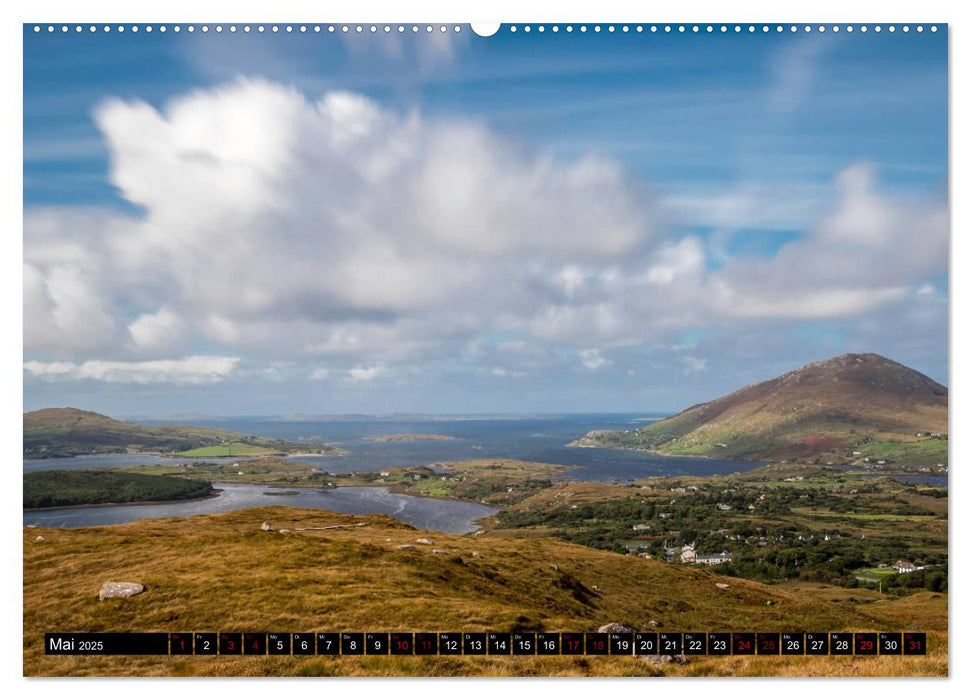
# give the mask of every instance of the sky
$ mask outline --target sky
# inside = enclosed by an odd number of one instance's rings
[[[119,416],[674,411],[814,361],[848,352],[877,352],[948,384],[947,32],[667,32],[504,28],[488,39],[463,31],[293,33],[133,31],[35,31],[24,27],[24,410],[69,405]]]

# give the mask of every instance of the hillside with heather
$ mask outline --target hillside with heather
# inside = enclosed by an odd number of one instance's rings
[[[604,446],[651,450],[667,454],[696,455],[770,461],[797,461],[878,466],[939,472],[947,467],[948,389],[919,372],[876,354],[847,354],[808,365],[766,381],[750,385],[715,400],[690,407],[676,415],[633,431],[594,431],[571,444],[575,446]]]
[[[120,421],[98,413],[69,407],[65,408],[49,408],[23,413],[23,454],[25,458],[63,457],[87,454],[157,452],[190,457],[250,456],[272,454],[284,454],[296,451],[312,451],[333,455],[339,451],[327,445],[296,444],[276,439],[244,435],[232,431],[209,427],[166,425],[144,425]]]
[[[462,536],[422,531],[380,515],[354,516],[284,507],[264,507],[214,515],[151,520],[94,528],[24,530],[24,675],[652,675],[944,675],[947,671],[947,594],[924,592],[896,599],[863,590],[848,597],[837,588],[810,584],[775,587],[695,569],[597,550],[548,537]],[[218,656],[48,656],[43,653],[43,633],[52,630],[174,630],[179,626],[200,631],[593,631],[611,622],[646,631],[759,630],[778,631],[920,629],[928,632],[930,654],[922,657],[694,657],[674,664],[652,657],[487,656],[436,657]],[[98,591],[107,580],[142,583],[145,592],[133,597],[99,600]]]

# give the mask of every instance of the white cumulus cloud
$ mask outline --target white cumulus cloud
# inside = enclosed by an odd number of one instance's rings
[[[184,345],[187,340],[187,329],[181,317],[168,308],[164,307],[153,313],[146,313],[139,316],[128,327],[128,331],[137,349],[147,354],[165,354]]]
[[[711,254],[710,243],[699,236],[664,233],[655,201],[617,163],[591,152],[567,159],[514,142],[480,120],[392,110],[359,94],[337,91],[312,96],[282,84],[244,77],[227,84],[191,91],[159,107],[140,100],[106,99],[93,114],[110,152],[110,181],[138,214],[83,208],[29,208],[24,215],[24,344],[27,373],[44,378],[198,382],[217,381],[233,373],[238,356],[248,363],[296,362],[307,377],[323,365],[358,382],[372,381],[388,369],[452,358],[514,373],[555,365],[578,355],[589,369],[607,368],[610,350],[673,341],[687,329],[778,319],[848,318],[896,304],[947,269],[947,209],[940,201],[901,201],[880,191],[875,172],[866,165],[851,166],[838,178],[826,202],[815,188],[811,206],[816,223],[785,246],[759,259]],[[768,189],[737,203],[731,194],[709,216],[730,222],[785,218],[788,202],[765,214]]]
[[[127,362],[117,361],[90,360],[80,363],[57,361],[50,362],[28,361],[24,363],[24,371],[34,377],[51,380],[56,379],[94,380],[114,383],[156,384],[161,383],[188,384],[210,384],[222,381],[232,375],[240,359],[235,357],[199,356],[191,356],[178,359]]]
[[[585,349],[579,352],[582,363],[587,369],[596,370],[608,365],[611,364],[610,360],[601,356],[599,350],[595,349]]]
[[[387,369],[379,364],[367,367],[361,366],[351,368],[348,373],[351,379],[358,382],[368,382],[386,373]]]

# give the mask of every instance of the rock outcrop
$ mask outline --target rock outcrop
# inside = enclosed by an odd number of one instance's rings
[[[143,593],[145,589],[142,584],[133,582],[107,582],[102,585],[99,594],[99,600],[122,597],[131,597]]]
[[[603,625],[597,629],[597,633],[630,633],[636,631],[631,627],[622,623],[614,622]]]

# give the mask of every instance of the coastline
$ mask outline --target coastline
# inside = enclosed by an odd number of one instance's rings
[[[237,459],[249,460],[267,457],[294,458],[345,456],[349,454],[346,450],[332,446],[330,451],[325,453],[315,452],[285,452],[261,453],[203,457],[205,456],[192,457],[178,453],[151,451],[125,452],[103,452],[49,455],[24,455],[22,459],[26,461],[33,461],[84,458],[111,457],[119,457],[130,456],[134,458],[143,456],[156,458],[202,462],[208,459],[220,459],[224,460]],[[125,466],[142,466],[134,464]]]
[[[125,506],[162,505],[173,503],[186,503],[197,502],[217,498],[223,489],[213,488],[209,494],[205,496],[185,499],[175,499],[144,501],[112,502],[64,505],[34,508],[22,508],[22,512],[26,513],[31,512],[40,512],[69,509],[76,509]]]
[[[214,486],[218,484],[227,485],[260,487],[267,489],[294,490],[308,490],[331,491],[344,488],[380,488],[396,494],[417,498],[459,502],[463,503],[480,505],[501,510],[499,507],[480,500],[465,499],[448,495],[416,493],[409,490],[399,483],[373,483],[351,484],[339,484],[332,486],[323,486],[315,484],[289,484],[280,486],[256,482],[232,481],[223,479],[219,481],[213,481]],[[204,499],[187,499],[190,500],[206,500]],[[171,501],[164,501],[160,503],[173,502]]]
[[[140,456],[167,457],[171,455],[165,453],[146,451],[140,451],[138,452],[105,452],[66,454],[40,454],[24,455],[22,460],[29,461],[35,461],[51,459],[69,459],[81,457],[93,457]]]
[[[267,454],[261,456],[281,456],[285,458],[297,458],[320,457],[332,457],[345,456],[349,454],[349,452],[341,448],[333,447],[331,452],[323,453],[318,452],[300,453],[280,453],[277,455],[271,455]]]
[[[577,448],[606,449],[612,449],[651,454],[664,457],[677,458],[691,458],[721,460],[729,459],[735,461],[766,465],[779,463],[779,460],[757,460],[738,457],[730,457],[696,454],[676,454],[655,449],[617,445],[581,444],[585,437],[566,444],[566,447]],[[813,465],[809,463],[795,462],[786,462],[794,465],[817,466],[837,466],[835,465]]]
[[[918,469],[909,470],[897,468],[891,471],[872,469],[856,464],[838,463],[824,464],[791,460],[755,460],[738,457],[731,457],[733,461],[743,462],[759,466],[778,466],[785,465],[857,472],[870,476],[891,478],[898,477],[930,477],[948,479],[949,471],[939,472],[923,472]],[[578,440],[567,444],[566,447],[581,448],[616,449],[651,454],[674,459],[683,458],[689,458],[721,460],[725,457],[707,455],[690,455],[678,454],[645,448],[609,445],[577,444]]]
[[[324,487],[317,485],[295,484],[289,484],[285,486],[276,486],[255,482],[231,481],[223,480],[212,484],[260,487],[268,490],[278,488],[282,490],[312,490],[331,491],[343,488],[382,488],[392,493],[418,498],[460,502],[470,504],[481,505],[502,511],[499,507],[477,500],[466,499],[445,495],[418,494],[411,492],[399,484],[382,483],[378,484],[349,484]],[[112,502],[54,506],[35,508],[22,508],[22,512],[40,512],[57,510],[125,506],[162,505],[176,503],[189,503],[207,500],[218,497],[224,489],[214,488],[212,492],[206,496],[188,499],[177,499],[146,501]]]
[[[382,488],[387,492],[420,500],[451,501],[460,504],[481,506],[493,511],[478,518],[468,518],[464,521],[472,528],[462,532],[448,532],[429,527],[414,525],[419,529],[459,536],[472,535],[480,532],[486,528],[481,521],[493,518],[505,509],[501,507],[479,501],[439,495],[435,496],[410,493],[399,485],[377,484],[339,486],[321,489],[314,487],[290,485],[280,490],[291,492],[308,489],[329,491],[344,488]],[[189,503],[203,501],[218,497],[224,489],[214,488],[210,495],[198,498],[157,501],[144,501],[121,503],[98,503],[23,509],[22,514],[91,508],[99,508],[105,506],[145,506]],[[86,527],[109,527],[151,520],[190,517],[194,515],[210,515],[214,513],[196,513],[189,516],[172,514],[166,515],[147,515],[129,520],[104,524],[68,526],[68,530]],[[244,505],[222,512],[231,513],[256,508],[297,507],[343,514],[349,514],[342,511],[331,511],[326,508],[319,508],[312,506],[297,506],[269,502],[250,505]],[[243,484],[236,482],[217,482],[223,486],[242,485],[260,488],[262,484]],[[38,528],[46,529],[45,525],[32,524],[22,524],[22,530]],[[408,524],[393,514],[383,514],[401,523]],[[273,498],[264,491],[263,495]]]

